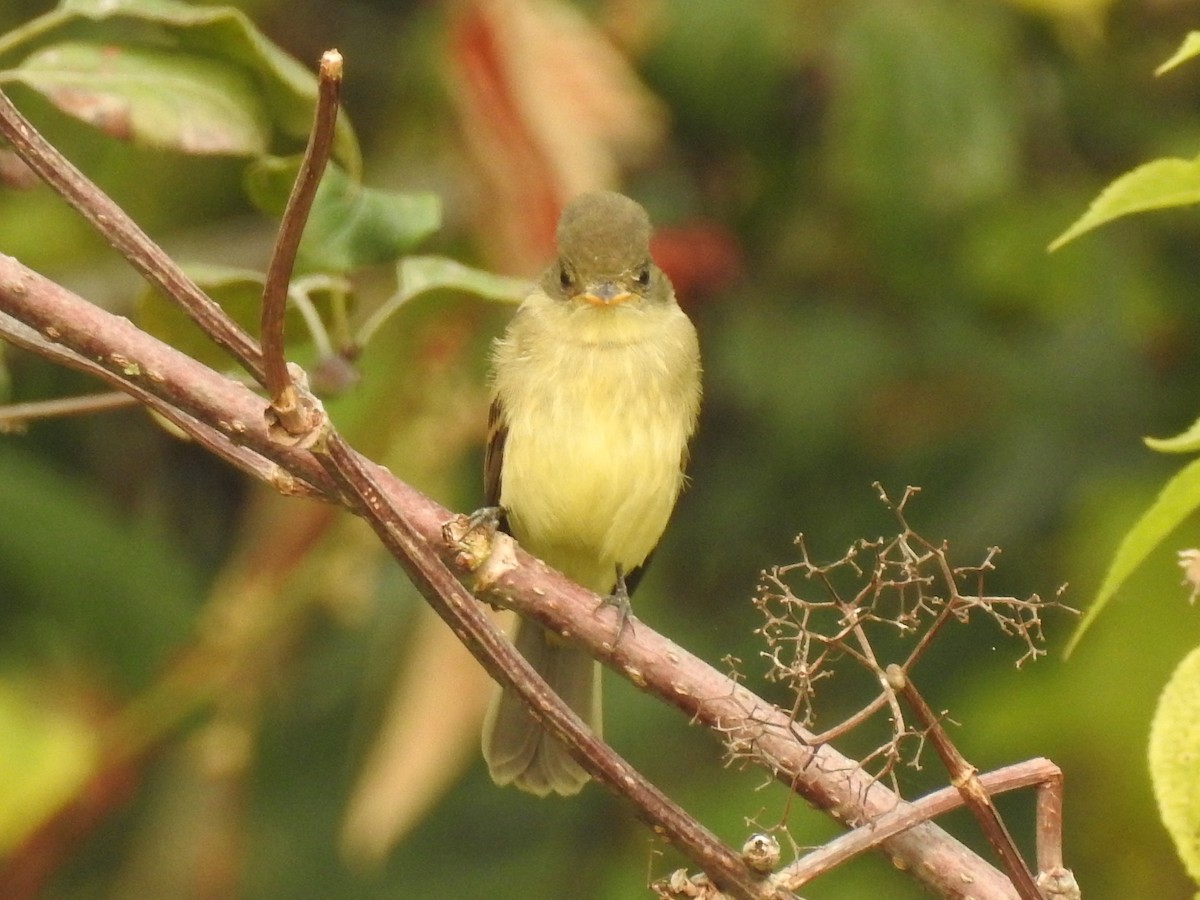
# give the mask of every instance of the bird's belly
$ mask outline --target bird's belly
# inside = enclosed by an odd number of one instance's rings
[[[602,396],[593,404],[594,390],[547,398],[536,418],[537,430],[510,427],[506,442],[501,504],[507,509],[515,536],[527,549],[586,586],[603,593],[610,589],[616,564],[628,571],[641,564],[660,539],[682,484],[681,459],[686,424],[672,422],[673,417],[643,384],[641,390],[614,401],[612,396]]]

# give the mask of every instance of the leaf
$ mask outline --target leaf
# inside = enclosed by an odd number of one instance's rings
[[[1151,726],[1149,748],[1149,767],[1160,816],[1190,876],[1200,884],[1200,765],[1196,764],[1200,756],[1200,648],[1196,648],[1187,655],[1174,672],[1160,696]]]
[[[530,280],[498,275],[468,266],[447,257],[428,255],[408,257],[401,261],[398,270],[399,278],[404,294],[411,295],[439,289],[452,289],[474,294],[485,299],[516,303],[524,299],[530,289]]]
[[[1178,50],[1155,70],[1155,75],[1159,76],[1175,68],[1185,62],[1200,54],[1200,31],[1192,31],[1185,38]]]
[[[389,192],[363,186],[338,166],[328,166],[318,189],[299,249],[298,264],[301,269],[345,273],[370,265],[396,260],[437,230],[441,223],[441,203],[437,195]],[[299,167],[299,157],[282,158],[270,157],[251,165],[246,174],[246,189],[254,203],[269,214],[281,215]]]
[[[1172,453],[1200,452],[1200,418],[1185,431],[1170,438],[1161,439],[1149,437],[1143,439],[1147,446],[1159,452]]]
[[[520,302],[529,292],[530,284],[528,280],[498,275],[470,267],[446,257],[433,255],[405,257],[399,264],[397,270],[398,290],[373,313],[360,329],[356,337],[356,344],[361,347],[366,345],[381,325],[407,303],[422,293],[445,289],[470,293],[485,299],[514,303]]]
[[[1138,212],[1200,203],[1200,159],[1163,158],[1145,164],[1121,176],[1105,188],[1084,214],[1050,244],[1048,249],[1053,252],[1082,234],[1114,219]]]
[[[0,38],[0,60],[22,52],[28,55],[49,44],[76,41],[199,56],[238,72],[252,82],[257,96],[273,125],[286,135],[301,140],[307,139],[317,96],[317,80],[314,72],[267,39],[244,13],[230,7],[202,7],[172,0],[64,0],[61,6]],[[346,170],[357,175],[361,170],[361,155],[355,134],[343,115],[337,123],[333,155]]]
[[[271,124],[251,77],[243,70],[193,54],[138,48],[79,43],[49,45],[30,56],[12,75],[48,98],[56,107],[115,138],[150,146],[198,154],[257,156],[267,152]]]
[[[1110,565],[1100,589],[1071,638],[1066,649],[1067,656],[1073,651],[1083,635],[1117,591],[1144,560],[1177,526],[1200,506],[1200,460],[1194,460],[1177,473],[1165,486],[1150,508],[1146,510],[1123,539]]]

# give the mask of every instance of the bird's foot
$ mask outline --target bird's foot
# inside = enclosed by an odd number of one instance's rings
[[[466,530],[472,532],[482,530],[490,537],[494,537],[495,533],[500,530],[507,516],[507,511],[504,507],[497,505],[482,507],[467,515],[465,526]]]
[[[505,522],[506,510],[499,506],[488,506],[477,510],[468,515],[458,515],[444,524],[442,530],[444,540],[457,550],[455,564],[462,570],[474,572],[489,556],[496,535]]]
[[[596,607],[597,611],[604,607],[613,607],[617,610],[618,624],[614,646],[618,644],[627,627],[632,630],[633,626],[630,618],[632,609],[624,571],[622,567],[618,565],[616,569],[616,582],[611,594],[603,598]]]

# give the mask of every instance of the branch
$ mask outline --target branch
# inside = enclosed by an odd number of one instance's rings
[[[265,280],[262,301],[260,334],[263,346],[266,386],[281,425],[290,434],[311,428],[304,410],[300,410],[284,355],[284,318],[289,286],[300,241],[331,149],[336,121],[342,74],[342,58],[335,49],[324,53],[321,61],[318,98],[314,122],[299,171],[284,212]]]
[[[285,495],[309,497],[328,495],[328,485],[324,491],[317,485],[324,480],[323,470],[314,466],[311,474],[317,482],[305,477],[298,478],[257,452],[233,442],[227,434],[198,417],[133,381],[125,371],[115,371],[42,335],[19,318],[0,312],[0,338],[52,362],[97,377],[163,417],[206,449],[245,473],[264,482]],[[107,317],[103,322],[106,327],[109,319],[129,323],[101,310],[23,266],[14,259],[0,254],[0,289],[27,296],[34,306],[45,303],[59,308],[62,315],[77,316],[84,329],[102,327],[92,314],[98,312]],[[238,421],[224,404],[233,401],[234,394],[221,394],[217,408],[228,410],[218,421],[229,423]],[[163,377],[162,370],[168,372],[172,378],[188,377],[171,364],[160,369],[146,369],[147,377]],[[191,359],[166,345],[160,345],[142,358],[164,353],[192,363]],[[105,346],[122,346],[120,335],[106,335]],[[60,334],[54,326],[47,326],[54,335]],[[128,357],[116,353],[117,359],[128,361]],[[64,309],[61,303],[64,297],[69,301]],[[142,337],[150,337],[137,330]]]
[[[715,883],[734,896],[750,898],[783,897],[784,893],[764,887],[764,879],[596,736],[551,689],[482,610],[475,597],[454,577],[446,562],[431,551],[426,538],[389,502],[382,483],[336,432],[320,443],[315,451],[348,494],[357,498],[359,510],[370,524],[415,585],[495,680],[520,692],[536,718],[569,747],[592,776],[615,793],[631,801],[644,820],[708,872]],[[516,545],[506,538],[506,546],[488,557],[498,561],[515,558]]]
[[[31,421],[100,413],[137,406],[138,402],[128,395],[118,392],[104,393],[12,404],[0,407],[0,434],[11,431],[23,431]]]
[[[632,683],[670,703],[741,748],[812,802],[850,827],[868,822],[904,803],[851,760],[827,746],[815,747],[789,716],[637,620],[613,648],[614,629],[608,618],[594,615],[597,598],[528,555],[502,535],[494,552],[475,574],[479,599],[511,608],[580,644]],[[97,376],[157,408],[177,409],[183,423],[198,423],[225,459],[243,449],[278,467],[322,498],[338,499],[343,491],[309,450],[277,443],[268,431],[264,400],[244,386],[212,370],[26,268],[11,257],[0,258],[0,337]],[[963,884],[978,898],[1013,898],[1012,887],[1002,874],[936,826],[926,822],[885,842],[884,850],[902,866],[946,897],[962,896]],[[418,556],[461,567],[465,562],[463,548],[443,540],[443,527],[453,514],[348,448],[344,451],[372,477],[385,501],[407,525]],[[488,669],[506,668],[511,661],[501,654]],[[534,705],[546,706],[546,698],[533,698]],[[378,532],[391,526],[373,521]]]
[[[940,721],[901,666],[893,664],[888,666],[886,673],[888,685],[903,697],[916,714],[948,772],[953,786],[962,796],[966,804],[979,823],[988,840],[1000,857],[1022,900],[1041,900],[1041,893],[1023,860],[1012,837],[991,800],[990,794],[978,775],[978,770],[967,761],[953,744]]]
[[[828,745],[821,745],[788,714],[629,615],[630,626],[614,647],[612,640],[615,633],[611,619],[593,614],[598,598],[535,561],[526,565],[527,556],[517,548],[514,556],[494,550],[478,571],[472,589],[479,599],[510,609],[579,645],[627,680],[683,711],[692,721],[714,730],[739,757],[748,757],[771,772],[774,777],[849,828],[861,826],[911,806],[853,760]],[[894,863],[946,897],[1016,898],[1008,878],[935,824],[923,822],[882,842],[882,848]]]
[[[819,875],[865,851],[876,847],[893,836],[922,822],[929,821],[967,803],[959,788],[951,786],[938,790],[833,840],[777,873],[772,880],[790,890],[797,890]],[[991,795],[1037,785],[1040,803],[1043,794],[1054,794],[1055,785],[1061,787],[1062,771],[1048,759],[1034,759],[978,776],[983,788]],[[1061,870],[1061,857],[1056,865],[1048,862],[1041,871]],[[1039,858],[1042,859],[1042,844],[1039,838]]]
[[[78,211],[151,284],[180,304],[197,325],[259,381],[263,380],[260,351],[255,341],[230,319],[128,215],[39,134],[0,89],[0,133],[29,167]]]

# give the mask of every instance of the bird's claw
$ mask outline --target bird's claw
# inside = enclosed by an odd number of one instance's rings
[[[464,571],[475,571],[490,555],[494,539],[505,518],[506,510],[499,506],[490,506],[479,509],[468,515],[458,515],[443,525],[443,539],[456,549],[455,564]]]
[[[614,646],[618,643],[628,627],[632,631],[633,625],[630,619],[632,608],[623,568],[618,565],[617,570],[617,578],[612,593],[602,599],[595,609],[598,610],[604,607],[613,607],[617,610],[618,624]]]
[[[504,507],[496,505],[494,506],[486,506],[476,510],[466,517],[465,530],[469,532],[484,530],[489,537],[493,537],[500,528],[506,517],[507,511]]]

